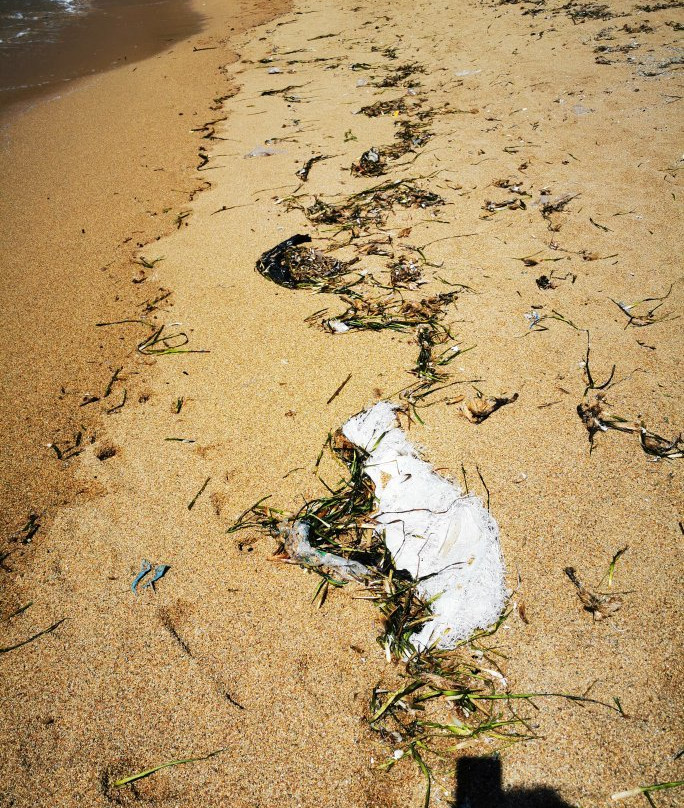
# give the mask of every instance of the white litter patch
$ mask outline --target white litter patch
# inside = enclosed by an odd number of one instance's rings
[[[351,418],[342,428],[343,435],[358,447],[369,453],[363,468],[374,484],[377,508],[374,518],[398,569],[405,570],[418,582],[418,590],[422,597],[433,602],[434,617],[411,639],[419,651],[435,643],[440,647],[447,648],[496,622],[503,611],[507,596],[504,578],[504,566],[499,543],[498,526],[477,497],[466,495],[456,486],[435,472],[432,466],[423,460],[398,424],[395,405],[383,401]]]

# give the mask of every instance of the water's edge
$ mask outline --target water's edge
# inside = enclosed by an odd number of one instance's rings
[[[17,18],[18,13],[29,17],[31,12],[7,9],[3,14],[4,31],[0,31],[0,62],[0,117],[11,117],[36,99],[62,92],[70,81],[144,59],[202,30],[204,19],[187,0],[97,0],[75,11],[67,11],[64,4],[43,0],[39,4],[43,10],[50,4],[56,9],[49,12],[34,10],[32,29],[30,19]],[[22,23],[26,25],[26,36],[20,37]]]

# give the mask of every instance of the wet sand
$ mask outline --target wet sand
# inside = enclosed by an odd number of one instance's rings
[[[50,37],[25,45],[5,46],[0,52],[0,114],[6,119],[19,112],[33,100],[68,90],[67,84],[74,79],[107,70],[122,64],[133,64],[199,32],[202,27],[202,16],[184,0],[98,0],[87,13],[63,16],[59,29]]]
[[[651,31],[630,33],[646,16],[616,2],[612,19],[574,19],[556,4],[530,16],[527,5],[445,7],[438,21],[430,4],[336,5],[303,2],[275,20],[230,37],[216,7],[202,36],[132,68],[91,79],[41,117],[21,119],[26,137],[13,141],[16,205],[36,218],[16,217],[6,236],[17,247],[7,305],[12,365],[4,371],[2,420],[14,438],[3,448],[11,531],[51,492],[45,523],[28,544],[11,540],[3,615],[32,601],[32,607],[5,624],[4,646],[67,617],[55,631],[3,657],[2,796],[15,805],[129,804],[271,806],[421,806],[424,782],[405,759],[386,774],[376,769],[395,748],[368,729],[368,699],[377,682],[396,686],[402,667],[384,660],[373,604],[334,591],[321,609],[312,605],[316,576],[269,560],[278,543],[256,531],[225,534],[238,515],[262,495],[287,512],[323,491],[312,470],[327,435],[361,408],[410,384],[418,350],[414,335],[386,331],[332,335],[303,322],[317,310],[345,308],[335,296],[279,288],[253,271],[259,254],[295,232],[311,232],[323,248],[334,235],[282,201],[294,192],[330,200],[382,181],[349,176],[348,168],[368,147],[392,142],[397,116],[355,115],[365,103],[411,96],[404,88],[381,90],[372,81],[413,60],[425,68],[414,91],[432,116],[433,140],[390,168],[389,178],[419,176],[448,203],[438,209],[397,210],[386,225],[395,251],[423,247],[427,295],[463,285],[448,319],[455,342],[471,350],[449,366],[452,380],[490,395],[517,392],[520,398],[475,426],[444,401],[426,409],[411,435],[435,466],[491,496],[508,571],[512,614],[491,641],[512,691],[588,694],[625,712],[546,698],[524,712],[537,739],[502,749],[503,783],[523,806],[544,785],[570,806],[607,806],[613,792],[681,777],[681,516],[681,460],[652,462],[634,433],[600,432],[593,453],[577,410],[585,391],[586,328],[591,333],[592,371],[601,383],[618,367],[606,395],[611,412],[668,437],[681,430],[681,269],[674,257],[683,232],[676,208],[678,177],[676,68],[667,67],[674,35],[667,9],[648,15]],[[614,576],[625,605],[607,620],[593,622],[562,569],[570,565],[596,586],[617,549],[628,546]],[[182,331],[198,353],[143,357],[134,349],[151,331],[139,322],[95,329],[96,322],[144,319]],[[663,321],[636,329],[614,303],[665,294]],[[203,762],[170,768],[127,789],[113,790],[110,781],[155,764],[220,749],[224,752]],[[129,590],[143,559],[171,565],[155,592]],[[203,158],[186,131],[222,116]],[[50,136],[74,120],[79,148],[50,150]],[[454,776],[445,770],[434,787],[433,806],[454,800]],[[460,746],[456,754],[489,755],[497,745],[479,738]],[[303,188],[294,173],[313,154],[326,154]],[[206,89],[240,87],[221,109],[213,109]],[[63,175],[80,178],[81,199],[55,190]],[[80,429],[79,455],[60,462],[48,441],[66,451]],[[549,218],[542,215],[542,198],[573,198]],[[139,151],[114,152],[122,131],[139,140]],[[366,256],[363,266],[384,279],[386,258]],[[147,270],[129,258],[136,241],[148,264]],[[674,807],[678,795],[662,792],[657,804]],[[351,372],[352,379],[328,405],[331,395]],[[257,146],[275,153],[246,159]],[[104,398],[115,369],[123,369]],[[187,201],[208,180],[211,188]]]

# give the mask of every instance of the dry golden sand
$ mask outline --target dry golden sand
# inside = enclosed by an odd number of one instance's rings
[[[606,806],[615,790],[681,777],[682,721],[680,461],[651,462],[634,434],[599,434],[593,455],[575,408],[582,399],[585,333],[555,319],[530,333],[524,313],[557,311],[591,335],[593,372],[602,380],[615,362],[618,383],[607,392],[612,411],[670,437],[681,428],[681,320],[632,329],[610,298],[629,302],[673,290],[662,311],[681,312],[678,113],[680,86],[676,66],[657,67],[673,55],[675,8],[646,15],[627,2],[610,3],[617,18],[574,22],[555,2],[537,5],[331,4],[298,2],[292,12],[229,40],[242,57],[228,67],[214,50],[193,54],[191,41],[132,70],[107,73],[52,104],[43,126],[81,116],[83,154],[72,154],[60,171],[84,178],[84,199],[133,180],[139,156],[89,176],[86,149],[102,156],[117,131],[91,115],[122,108],[137,82],[153,82],[167,121],[184,110],[184,129],[226,114],[204,170],[193,175],[188,140],[174,162],[165,131],[147,145],[146,165],[164,163],[187,191],[210,179],[212,188],[194,199],[178,232],[141,251],[149,259],[164,256],[132,294],[99,267],[118,255],[114,240],[130,215],[132,233],[147,211],[163,209],[151,170],[137,200],[121,207],[114,223],[98,203],[84,211],[85,248],[77,231],[48,249],[48,234],[68,205],[44,206],[35,243],[43,258],[34,281],[23,276],[14,312],[6,308],[16,371],[5,371],[3,422],[34,447],[47,442],[56,387],[84,395],[75,361],[99,360],[99,391],[108,383],[111,345],[121,343],[125,381],[116,385],[113,404],[129,389],[127,406],[96,424],[97,440],[68,465],[80,490],[26,548],[15,550],[7,611],[32,600],[32,607],[3,626],[3,646],[67,616],[57,631],[2,657],[2,804],[18,806],[141,804],[173,806],[420,806],[422,779],[406,762],[384,776],[373,767],[390,752],[365,724],[370,689],[394,674],[375,642],[378,621],[370,604],[336,592],[320,610],[310,604],[317,580],[301,570],[268,562],[275,543],[254,533],[224,534],[237,515],[259,497],[271,493],[273,505],[291,510],[321,489],[311,471],[327,433],[365,405],[408,384],[418,348],[410,336],[390,332],[330,335],[304,324],[307,315],[338,300],[279,288],[253,271],[259,253],[293,233],[312,231],[303,215],[274,200],[298,189],[295,171],[313,153],[334,155],[313,167],[306,192],[329,196],[374,184],[344,170],[368,147],[391,142],[396,118],[353,115],[363,105],[405,93],[356,83],[410,60],[426,66],[419,78],[427,107],[449,103],[461,112],[434,118],[435,136],[411,165],[393,167],[391,177],[433,175],[428,184],[450,203],[436,211],[403,212],[388,222],[396,241],[425,246],[436,275],[471,286],[477,294],[462,294],[449,317],[460,344],[478,346],[450,366],[454,379],[478,379],[484,393],[519,392],[519,399],[476,427],[443,403],[427,409],[413,436],[436,466],[477,481],[476,465],[488,485],[516,603],[524,603],[525,624],[515,611],[495,637],[512,691],[587,693],[609,703],[617,695],[627,715],[557,700],[540,700],[531,717],[540,739],[511,747],[502,754],[505,787],[551,786],[571,806]],[[96,320],[129,318],[162,287],[174,294],[154,315],[158,324],[180,322],[198,353],[142,358],[134,347],[149,332],[135,323],[96,331]],[[614,585],[626,594],[623,608],[608,620],[592,622],[562,570],[572,564],[592,584],[601,579],[614,552],[627,545]],[[54,478],[37,470],[55,459],[34,449],[18,460],[18,441],[3,459],[17,508],[30,509]],[[106,787],[107,778],[223,747],[225,752],[204,762],[174,767],[117,793]],[[494,180],[520,179],[528,208],[482,216],[485,200],[507,198]],[[129,588],[143,558],[172,565],[156,591],[133,596]],[[23,318],[33,296],[44,302],[50,250],[62,249],[53,305],[35,306],[29,333]],[[537,204],[542,191],[578,195],[548,228]],[[198,106],[202,90],[223,83],[241,87],[219,113]],[[16,163],[57,171],[47,143],[26,143]],[[227,24],[212,5],[201,44],[226,46]],[[634,42],[641,48],[604,55],[614,64],[597,64],[594,48]],[[298,103],[261,92],[300,84]],[[551,271],[568,278],[543,292],[534,279]],[[243,156],[272,137],[274,156],[248,159]],[[560,261],[527,267],[518,258],[537,253]],[[147,120],[134,112],[118,126],[144,129]],[[647,20],[654,31],[634,34],[621,29]],[[187,198],[178,193],[165,220],[173,219]],[[329,406],[325,402],[350,372],[353,378]],[[434,793],[435,806],[449,802],[443,781]],[[484,755],[494,746],[482,740],[466,749]],[[210,483],[191,511],[187,506],[208,477]],[[99,462],[96,452],[114,446],[115,456]],[[657,805],[676,806],[676,795],[663,794]],[[377,65],[372,71],[351,71],[353,62]],[[366,265],[378,275],[383,262],[371,257]],[[396,63],[378,51],[396,46]]]

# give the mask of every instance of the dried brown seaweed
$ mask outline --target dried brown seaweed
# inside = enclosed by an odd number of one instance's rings
[[[499,396],[485,397],[478,391],[476,395],[465,399],[461,404],[461,413],[472,423],[478,424],[483,422],[494,412],[503,406],[515,402],[518,398],[518,392],[510,396],[505,395]]]
[[[390,272],[390,283],[392,287],[399,288],[416,289],[420,285],[422,277],[421,267],[412,259],[405,255],[400,255],[398,259],[388,265]]]
[[[390,114],[406,114],[407,110],[406,101],[402,98],[390,101],[378,101],[371,105],[364,106],[359,110],[359,114],[365,115],[369,117],[377,117]]]
[[[576,570],[572,567],[566,567],[564,571],[577,590],[578,596],[585,610],[590,612],[593,616],[595,620],[600,620],[612,615],[622,607],[623,603],[623,599],[618,595],[598,593],[591,590],[583,584],[576,574]]]

